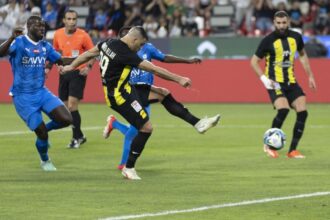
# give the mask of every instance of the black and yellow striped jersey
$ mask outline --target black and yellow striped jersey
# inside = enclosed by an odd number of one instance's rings
[[[118,39],[111,39],[98,43],[97,46],[100,52],[100,69],[102,78],[102,82],[106,96],[110,96],[115,97],[117,105],[121,104],[125,101],[123,97],[131,92],[131,87],[128,82],[130,77],[130,74],[132,67],[136,67],[143,61],[134,51],[130,50],[128,46],[122,41]]]
[[[296,83],[294,72],[294,62],[295,56],[297,51],[301,51],[304,47],[304,43],[302,38],[300,34],[294,31],[289,30],[287,35],[282,37],[278,35],[275,31],[270,34],[263,39],[259,45],[255,55],[261,59],[265,57],[266,62],[265,73],[266,76],[275,81],[281,83]]]

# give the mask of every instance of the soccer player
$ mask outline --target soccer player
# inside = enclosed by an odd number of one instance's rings
[[[87,140],[81,129],[81,118],[78,107],[80,101],[83,97],[84,90],[88,73],[92,67],[94,60],[91,60],[87,65],[83,64],[76,69],[64,75],[60,75],[59,80],[59,86],[58,90],[60,99],[65,103],[71,113],[73,119],[72,130],[72,139],[68,146],[70,148],[76,149],[86,142]],[[55,31],[53,42],[53,47],[62,54],[62,58],[65,64],[69,64],[80,54],[94,47],[93,43],[89,35],[83,30],[77,27],[77,12],[73,10],[69,10],[65,12],[63,20],[64,27]],[[52,63],[46,69],[47,73],[51,69]]]
[[[165,88],[153,86],[154,78],[152,73],[136,68],[131,69],[131,77],[129,83],[134,86],[137,92],[143,106],[146,108],[148,115],[150,115],[150,103],[160,102],[170,113],[182,119],[196,128],[198,132],[203,133],[211,127],[201,127],[206,119],[200,119],[191,114],[181,103],[177,102],[171,94],[170,91]],[[125,135],[122,157],[118,169],[122,170],[126,163],[130,149],[131,143],[133,139],[138,133],[137,129],[133,126],[127,126],[119,121],[112,115],[110,115],[107,120],[107,124],[103,133],[104,138],[108,138],[113,129],[118,129],[121,133]],[[182,58],[167,54],[164,54],[150,43],[146,43],[137,53],[140,58],[150,61],[154,59],[167,63],[185,63],[192,64],[201,62],[201,60],[197,58],[188,59]],[[119,36],[123,38],[131,27],[124,27],[119,32]],[[215,126],[221,116],[217,115],[211,119],[215,122],[209,125]]]
[[[272,123],[272,128],[281,128],[283,123],[289,112],[290,107],[296,111],[296,120],[293,131],[293,135],[289,150],[287,154],[287,158],[306,158],[303,154],[296,149],[303,134],[306,120],[308,115],[306,105],[306,96],[296,80],[294,72],[294,61],[296,52],[298,52],[300,61],[304,69],[308,76],[309,82],[309,87],[314,90],[316,89],[316,85],[313,73],[312,73],[307,55],[304,49],[304,45],[302,37],[299,33],[289,30],[289,15],[284,11],[279,11],[275,13],[273,21],[276,30],[271,33],[262,40],[257,49],[255,54],[251,59],[251,65],[254,70],[261,80],[268,92],[271,100],[277,112],[277,113]],[[277,152],[265,145],[264,150],[269,157],[276,158],[279,156]],[[264,58],[266,59],[266,65],[264,73],[258,63]]]
[[[68,126],[72,123],[72,118],[70,113],[62,101],[50,92],[44,85],[45,79],[45,66],[46,60],[55,63],[62,64],[61,55],[55,51],[53,47],[46,41],[42,40],[45,32],[45,23],[39,16],[31,16],[27,21],[27,27],[28,31],[27,35],[22,35],[22,29],[16,28],[11,37],[0,46],[0,57],[9,54],[14,78],[10,93],[13,99],[14,105],[18,114],[32,131],[34,131],[37,137],[35,145],[40,156],[42,169],[46,171],[55,171],[56,169],[48,155],[49,142],[48,141],[48,133],[50,130],[57,129]],[[41,112],[44,112],[51,120],[48,124],[44,124]]]
[[[147,113],[139,98],[135,88],[130,85],[129,82],[132,67],[136,67],[151,72],[164,79],[175,82],[186,88],[191,85],[191,80],[186,77],[179,76],[153,64],[146,60],[142,60],[136,53],[148,40],[147,34],[143,28],[138,26],[130,29],[128,33],[123,37],[119,39],[109,39],[99,43],[96,47],[77,57],[70,65],[63,67],[61,71],[63,74],[74,69],[81,64],[100,55],[100,64],[102,80],[106,97],[107,104],[114,110],[120,114],[132,125],[138,129],[138,133],[135,137],[132,142],[128,159],[125,167],[123,168],[122,173],[126,178],[136,180],[142,179],[137,174],[135,168],[136,161],[143,151],[144,147],[152,132],[152,126]],[[212,122],[208,119],[205,126],[209,126]]]

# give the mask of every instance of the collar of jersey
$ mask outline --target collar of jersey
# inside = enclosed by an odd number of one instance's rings
[[[25,35],[24,35],[27,39],[28,41],[35,45],[37,45],[39,42],[40,41],[36,42],[34,41],[30,38],[29,37],[27,34]]]

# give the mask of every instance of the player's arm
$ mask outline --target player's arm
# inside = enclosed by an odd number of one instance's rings
[[[82,75],[87,76],[89,71],[91,70],[95,61],[95,58],[92,59],[87,62],[86,68],[85,66],[83,69],[81,69],[79,74]]]
[[[257,56],[258,55],[253,55],[250,62],[252,68],[257,75],[260,79],[264,85],[266,89],[274,89],[275,86],[274,81],[270,80],[263,72],[263,71],[260,66],[260,64],[259,64],[262,59]]]
[[[316,84],[315,80],[314,75],[311,69],[308,57],[306,52],[305,49],[303,49],[299,51],[299,59],[303,67],[309,78],[309,87],[314,90],[316,89]]]
[[[153,73],[161,78],[165,79],[165,80],[177,82],[179,84],[184,87],[188,87],[191,85],[191,81],[189,78],[180,76],[181,75],[177,75],[161,67],[157,66],[146,60],[144,60],[139,64],[138,68],[142,69],[149,72]]]
[[[66,72],[71,71],[75,69],[82,64],[87,62],[96,57],[99,56],[99,50],[97,46],[96,46],[91,49],[78,56],[70,65],[67,65],[60,69],[60,74],[62,74]]]
[[[180,57],[174,56],[175,55],[166,54],[164,58],[163,62],[168,63],[188,63],[186,64],[201,63],[202,61],[202,60],[198,58],[194,58],[188,59]]]
[[[15,39],[18,36],[22,35],[24,30],[22,27],[16,27],[13,31],[13,32],[9,39],[0,45],[0,57],[6,56],[7,55],[11,44]]]

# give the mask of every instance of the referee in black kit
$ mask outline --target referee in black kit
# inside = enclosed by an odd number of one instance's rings
[[[296,53],[298,51],[300,61],[304,69],[308,76],[309,82],[309,87],[314,90],[316,89],[316,85],[313,73],[312,73],[307,55],[305,51],[302,36],[298,33],[289,29],[289,24],[290,22],[288,14],[284,11],[279,11],[275,13],[273,22],[275,27],[275,30],[264,38],[259,45],[257,50],[251,61],[251,65],[253,69],[260,78],[267,90],[271,100],[277,112],[277,114],[273,120],[272,124],[272,128],[281,128],[283,123],[289,112],[290,107],[296,111],[296,120],[293,131],[293,135],[289,150],[287,154],[287,158],[294,158],[299,159],[306,157],[296,149],[303,134],[306,119],[308,115],[306,105],[306,98],[304,92],[298,84],[295,77],[294,70],[294,61]],[[270,157],[275,158],[279,156],[277,151],[271,149],[265,145],[264,150]],[[266,61],[266,66],[264,71],[260,68],[259,63],[264,57]]]
[[[139,58],[136,52],[147,42],[148,38],[144,29],[139,26],[131,28],[127,34],[120,39],[109,39],[99,43],[97,46],[81,55],[70,65],[65,67],[61,70],[62,74],[73,69],[83,63],[91,59],[100,55],[100,66],[103,86],[106,94],[107,104],[113,109],[123,116],[128,122],[139,130],[138,135],[132,140],[131,149],[128,160],[125,167],[123,168],[122,173],[126,178],[137,180],[141,179],[137,174],[134,168],[137,159],[142,152],[146,143],[152,132],[152,126],[147,113],[140,101],[135,89],[128,82],[130,75],[131,67],[136,67],[151,72],[160,77],[167,80],[175,82],[186,88],[192,84],[189,78],[180,76],[170,72],[163,68],[157,66],[146,60]],[[205,122],[211,125],[212,120]]]

